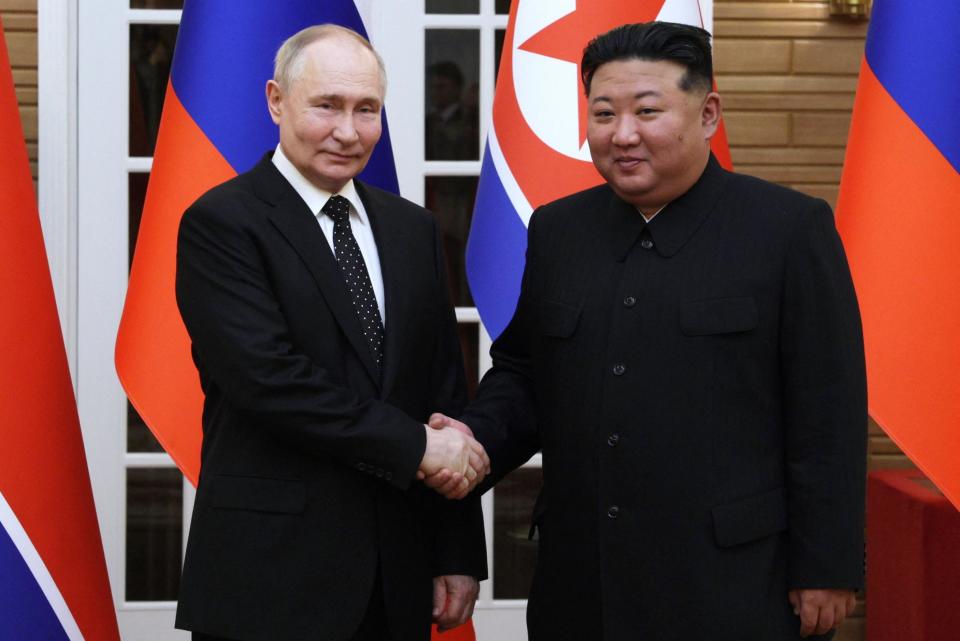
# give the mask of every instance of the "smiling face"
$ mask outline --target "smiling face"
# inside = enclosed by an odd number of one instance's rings
[[[680,87],[686,68],[675,62],[629,59],[609,62],[600,66],[593,76],[588,97],[588,141],[593,161],[599,172],[621,198],[650,214],[687,191],[701,175],[709,157],[709,141],[716,130],[720,112],[719,95],[694,88],[687,92]]]
[[[280,141],[283,152],[304,177],[317,187],[335,193],[364,168],[381,134],[381,115],[384,91],[378,63],[374,54],[350,37],[331,35],[306,46],[294,63],[289,86],[284,88],[273,80],[268,81],[266,89],[269,109],[274,122],[279,125]]]

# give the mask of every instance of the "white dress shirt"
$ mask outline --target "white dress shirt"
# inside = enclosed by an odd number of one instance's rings
[[[339,195],[347,199],[351,205],[349,223],[362,255],[373,287],[381,319],[385,327],[384,287],[378,251],[368,216],[358,195],[352,179],[336,194],[318,188],[308,181],[287,158],[279,143],[272,157],[273,163],[284,178],[288,181],[314,214],[333,254],[333,220],[322,212],[322,208],[333,195]]]

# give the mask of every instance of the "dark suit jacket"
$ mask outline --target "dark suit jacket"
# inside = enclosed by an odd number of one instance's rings
[[[357,182],[377,243],[384,280],[386,309],[384,367],[379,373],[364,340],[340,270],[314,215],[266,156],[254,169],[209,191],[186,211],[180,227],[177,262],[177,300],[188,331],[205,396],[201,474],[183,569],[177,626],[231,638],[259,641],[331,641],[349,638],[363,616],[379,570],[393,639],[422,641],[429,637],[433,575],[460,574],[486,577],[482,519],[478,501],[448,502],[413,480],[424,450],[424,422],[433,410],[460,410],[466,395],[454,314],[449,304],[439,238],[434,219],[427,211],[399,197]]]
[[[787,601],[788,588],[858,588],[862,583],[866,422],[864,361],[858,309],[843,251],[827,203],[753,178],[725,172],[713,158],[698,183],[646,225],[638,212],[604,185],[562,199],[535,211],[530,224],[526,266],[517,313],[492,348],[494,364],[464,418],[490,453],[496,480],[542,447],[545,507],[538,516],[539,557],[528,609],[530,641],[603,639],[607,641],[769,641],[799,638],[799,623]]]

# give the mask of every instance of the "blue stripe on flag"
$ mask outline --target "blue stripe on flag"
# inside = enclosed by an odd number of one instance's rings
[[[879,0],[874,4],[866,45],[866,58],[875,75],[895,100],[956,169],[960,172],[960,120],[956,117],[960,109],[960,86],[957,82],[957,64],[960,59],[960,2],[956,0]]]
[[[466,250],[466,266],[471,292],[487,331],[494,340],[500,334],[512,318],[519,295],[527,245],[527,230],[513,206],[502,184],[492,160],[488,145],[484,155],[472,222]]]
[[[273,0],[187,0],[182,16],[171,75],[171,82],[184,107],[214,145],[238,173],[250,169],[266,151],[274,148],[278,140],[277,130],[268,113],[265,96],[265,82],[272,77],[275,52],[285,39],[302,29],[315,24],[332,23],[348,27],[366,36],[361,18],[353,0],[285,0],[281,7]],[[399,192],[391,147],[384,112],[384,130],[381,140],[361,178],[390,191]]]
[[[0,641],[69,641],[56,615],[9,535],[4,528],[0,526],[0,585]]]

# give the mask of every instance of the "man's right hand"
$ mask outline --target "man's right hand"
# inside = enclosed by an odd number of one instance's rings
[[[477,473],[475,478],[470,479],[450,468],[444,468],[431,473],[418,473],[418,478],[422,479],[426,485],[449,499],[461,499],[471,492],[485,477],[490,471],[490,460],[482,446],[478,443],[479,450],[474,451],[479,457],[471,459],[471,466]],[[464,423],[440,413],[435,413],[429,417],[429,426],[435,430],[442,431],[453,429],[464,435],[474,442],[472,430]]]
[[[489,470],[489,460],[483,447],[469,434],[449,426],[433,428],[425,425],[426,437],[426,448],[417,475],[417,479],[440,478],[444,479],[443,483],[426,483],[447,498],[456,499],[465,497],[486,475]]]

